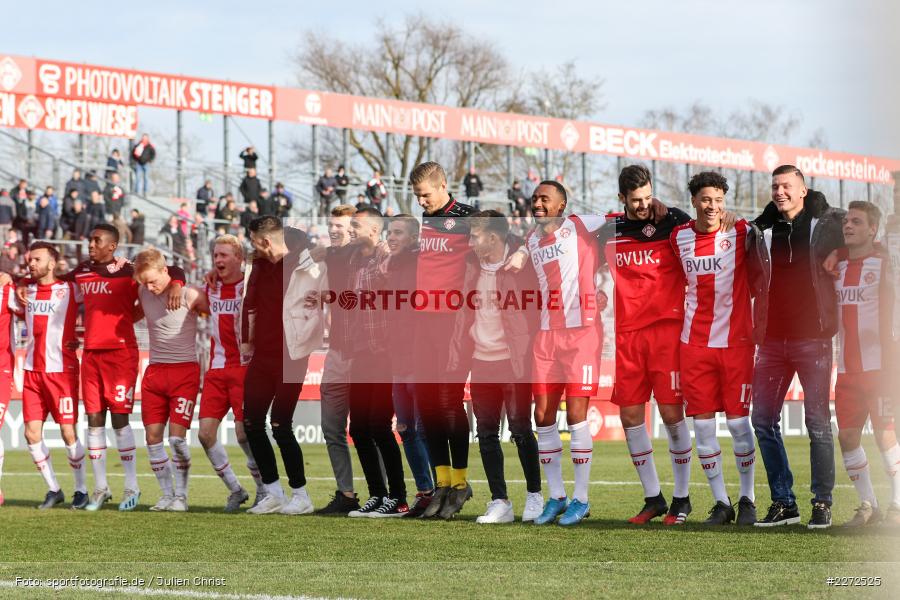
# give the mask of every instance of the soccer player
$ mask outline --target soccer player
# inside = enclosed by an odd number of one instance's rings
[[[55,247],[45,242],[35,242],[29,247],[28,264],[31,282],[27,287],[27,299],[24,313],[28,334],[28,342],[25,359],[22,405],[26,439],[31,456],[49,489],[38,509],[48,509],[64,502],[64,496],[54,471],[49,451],[43,439],[43,428],[47,415],[51,414],[60,428],[75,482],[72,509],[83,509],[88,501],[84,470],[85,449],[78,438],[75,429],[78,413],[78,361],[76,353],[77,341],[75,327],[81,295],[73,283],[59,281],[54,274],[60,256]]]
[[[872,485],[866,453],[861,444],[862,431],[867,419],[871,419],[875,441],[882,455],[883,464],[891,484],[891,499],[885,520],[895,524],[900,522],[900,448],[892,425],[889,398],[890,365],[897,363],[891,353],[894,300],[893,277],[889,256],[875,249],[874,242],[880,223],[881,213],[877,206],[867,201],[852,201],[843,220],[843,234],[846,248],[839,251],[838,277],[834,285],[837,294],[840,319],[839,335],[840,353],[835,391],[835,409],[839,431],[838,437],[845,467],[861,501],[854,516],[845,526],[854,528],[877,523],[880,519],[878,502]]]
[[[596,235],[606,218],[600,216],[566,216],[567,192],[558,181],[543,181],[535,190],[532,199],[532,209],[537,227],[526,237],[525,245],[537,276],[541,299],[540,325],[533,346],[533,370],[534,418],[537,429],[540,461],[543,465],[550,496],[535,524],[541,525],[555,521],[565,526],[578,524],[589,515],[588,491],[593,450],[593,441],[586,418],[589,398],[596,393],[599,374],[599,362],[602,339],[594,278],[600,266],[600,250]],[[567,497],[562,477],[562,443],[557,423],[557,412],[564,393],[566,398],[566,417],[571,436],[570,453],[574,468],[575,484],[571,503]]]
[[[197,315],[209,313],[205,295],[197,288],[189,287],[182,289],[182,302],[177,310],[168,309],[168,291],[173,282],[163,256],[158,250],[152,248],[141,251],[135,258],[134,277],[139,284],[140,307],[146,320],[149,335],[150,363],[145,372],[142,382],[141,412],[150,463],[162,491],[162,496],[150,511],[187,512],[188,477],[191,464],[190,452],[185,437],[191,423],[199,389],[200,371],[196,349]],[[169,444],[174,453],[171,461],[162,443],[167,422],[169,426]],[[174,487],[171,462],[175,464]]]
[[[302,453],[291,424],[308,365],[309,354],[321,346],[324,326],[320,307],[305,306],[305,298],[311,293],[321,294],[327,282],[326,268],[315,263],[309,255],[309,241],[305,233],[292,228],[284,228],[280,220],[270,215],[254,219],[249,225],[250,237],[256,256],[250,268],[242,310],[242,342],[253,346],[252,358],[247,368],[244,386],[244,427],[267,493],[260,503],[247,510],[251,514],[268,514],[277,512],[293,515],[307,514],[314,510],[308,494]],[[266,417],[271,408],[272,435],[280,449],[292,495],[288,502],[281,486],[274,452],[266,430]]]
[[[199,410],[199,439],[214,469],[229,490],[224,512],[234,512],[250,498],[239,482],[229,462],[226,450],[218,440],[219,425],[230,409],[233,413],[236,440],[247,458],[247,466],[256,484],[256,505],[265,494],[261,478],[246,437],[243,422],[243,384],[249,357],[240,350],[240,309],[243,296],[244,280],[241,268],[243,263],[243,248],[234,235],[221,235],[215,239],[213,249],[213,262],[217,276],[215,284],[205,287],[206,302],[209,307],[210,357],[209,367],[204,377]]]
[[[653,191],[650,171],[643,164],[624,167],[619,176],[619,198],[625,209],[600,234],[605,241],[605,255],[615,283],[614,306],[616,329],[616,370],[612,401],[618,405],[629,451],[644,490],[644,508],[628,522],[642,525],[663,514],[665,525],[681,525],[692,510],[689,495],[690,466],[692,443],[684,416],[683,401],[679,383],[679,338],[684,316],[684,276],[669,239],[674,228],[691,220],[687,213],[671,207],[660,221],[655,220]],[[645,407],[652,393],[666,429],[674,479],[674,492],[671,505],[667,505],[661,490],[650,439],[645,423]]]
[[[726,491],[723,474],[721,450],[717,437],[716,413],[725,412],[740,480],[737,525],[753,525],[756,521],[754,486],[755,447],[753,431],[749,420],[755,346],[753,337],[752,296],[765,290],[763,270],[768,263],[768,254],[760,231],[743,219],[726,232],[722,227],[722,217],[725,210],[725,196],[729,188],[726,178],[715,172],[701,172],[690,178],[689,187],[696,218],[675,228],[671,235],[671,242],[687,279],[686,308],[680,347],[681,384],[686,406],[686,415],[693,418],[698,457],[711,488],[715,503],[705,524],[722,525],[735,521],[735,511]]]
[[[12,373],[15,361],[13,345],[15,339],[14,328],[15,321],[13,317],[19,306],[10,302],[14,295],[14,287],[7,282],[0,285],[0,429],[3,425],[11,396],[12,378]],[[4,446],[0,436],[0,479],[2,475],[4,457]],[[4,502],[4,496],[0,489],[0,507]]]
[[[781,435],[780,420],[786,394],[795,373],[803,389],[804,418],[810,441],[812,513],[807,526],[811,529],[823,529],[832,526],[831,507],[835,475],[834,446],[829,402],[833,360],[832,339],[840,327],[833,279],[821,263],[832,251],[843,246],[842,222],[845,211],[829,206],[823,194],[807,189],[802,172],[792,165],[781,165],[773,171],[771,188],[772,200],[754,222],[763,231],[771,257],[771,275],[768,286],[768,305],[764,317],[757,326],[764,324],[764,337],[759,343],[754,371],[752,421],[760,454],[765,466],[772,502],[766,515],[756,526],[767,527],[799,523],[800,515],[793,489],[793,477]]]
[[[531,365],[532,345],[537,326],[536,302],[525,308],[518,300],[538,291],[536,274],[532,268],[515,273],[501,269],[508,256],[522,246],[522,240],[510,234],[507,218],[497,211],[489,210],[473,214],[470,223],[470,242],[477,261],[468,261],[463,297],[473,299],[472,304],[467,303],[457,316],[450,354],[449,369],[454,370],[464,363],[471,372],[471,394],[473,411],[476,417],[479,449],[492,496],[485,513],[477,518],[477,523],[508,523],[514,521],[514,510],[508,495],[499,433],[504,410],[526,482],[526,499],[521,521],[530,523],[542,514],[544,508],[538,447],[531,423]]]
[[[133,431],[129,424],[129,417],[133,410],[134,391],[139,365],[139,357],[133,325],[137,300],[137,284],[133,279],[133,266],[115,257],[119,236],[118,230],[110,224],[100,223],[90,232],[89,259],[59,278],[76,283],[84,299],[84,349],[81,368],[82,396],[88,419],[88,452],[95,480],[94,489],[86,509],[90,511],[99,510],[106,501],[112,498],[106,477],[106,412],[109,412],[125,477],[123,498],[119,505],[121,511],[134,510],[140,498],[135,461],[136,446]],[[179,267],[169,267],[174,282],[170,288],[168,303],[170,308],[178,308],[185,274]],[[25,303],[25,282],[20,282],[16,292],[20,302]]]
[[[469,229],[466,217],[475,211],[472,207],[459,202],[447,191],[447,178],[443,168],[435,162],[426,162],[417,166],[410,175],[410,183],[418,203],[424,212],[419,240],[416,288],[429,294],[429,300],[416,313],[413,345],[416,358],[415,389],[416,402],[421,414],[429,453],[436,476],[433,499],[422,514],[423,518],[439,517],[449,519],[455,516],[472,496],[472,489],[467,480],[469,441],[469,422],[463,405],[465,374],[447,372],[446,368],[455,314],[445,301],[451,293],[462,289],[469,246]]]

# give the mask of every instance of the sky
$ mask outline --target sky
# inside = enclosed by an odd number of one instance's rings
[[[722,114],[745,107],[751,99],[782,106],[803,120],[791,143],[805,146],[815,130],[822,128],[830,149],[862,154],[900,157],[900,112],[896,109],[900,82],[900,3],[887,0],[700,1],[690,0],[571,1],[498,3],[460,0],[427,5],[427,15],[449,20],[480,38],[491,41],[517,70],[549,69],[573,59],[585,76],[603,78],[606,108],[593,119],[608,124],[637,125],[646,110],[689,105],[698,98]],[[395,0],[319,2],[159,1],[138,3],[80,2],[18,2],[0,43],[0,52],[204,77],[281,85],[294,85],[290,57],[305,30],[321,31],[349,41],[371,41],[376,19],[400,23],[405,15],[422,10],[422,4]],[[187,133],[199,140],[206,159],[221,158],[220,128],[193,115],[186,118]],[[142,127],[174,129],[174,114],[165,111],[141,109]],[[258,147],[265,146],[265,127],[246,118],[237,124]]]

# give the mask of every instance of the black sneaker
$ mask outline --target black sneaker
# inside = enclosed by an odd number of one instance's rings
[[[673,497],[667,513],[663,520],[663,524],[668,526],[684,524],[687,517],[692,511],[692,506],[689,497],[679,498]]]
[[[409,512],[409,508],[406,502],[402,500],[386,497],[385,497],[379,507],[369,515],[373,518],[392,518],[403,517]]]
[[[432,502],[434,496],[433,492],[424,493],[420,492],[416,494],[416,498],[414,504],[410,507],[408,512],[404,516],[404,518],[417,518],[421,517],[427,508]]]
[[[641,511],[636,515],[627,521],[634,524],[646,524],[652,519],[666,514],[668,510],[668,506],[661,492],[658,496],[645,498],[645,504]]]
[[[472,486],[467,483],[465,488],[461,489],[453,488],[449,494],[443,506],[438,514],[439,517],[446,520],[452,519],[462,508],[466,501],[473,496]]]
[[[72,499],[71,508],[75,510],[79,510],[84,509],[87,505],[89,501],[89,496],[86,492],[74,491]]]
[[[356,493],[352,498],[345,496],[339,489],[328,504],[320,509],[316,510],[314,514],[321,515],[346,515],[352,511],[361,509]]]
[[[347,516],[352,518],[359,517],[369,517],[381,504],[383,498],[378,496],[371,496],[359,509],[350,511]]]
[[[754,525],[758,527],[770,527],[795,524],[800,522],[799,510],[796,504],[787,505],[781,502],[773,502],[770,507],[766,516],[763,520],[757,521]]]
[[[450,485],[445,487],[438,487],[433,492],[432,499],[429,505],[425,509],[420,518],[433,518],[442,509],[450,494],[451,490]]]
[[[41,510],[44,510],[52,508],[57,505],[64,503],[65,499],[64,494],[61,489],[56,491],[48,491],[45,497],[45,499],[37,508]]]
[[[709,516],[704,522],[705,525],[725,525],[735,521],[735,513],[734,509],[730,503],[726,503],[721,501],[717,501],[713,508],[708,512]]]
[[[813,502],[812,516],[807,525],[808,529],[823,529],[831,527],[832,523],[831,507],[823,502]]]
[[[739,499],[738,506],[738,511],[736,520],[736,524],[740,526],[753,526],[757,521],[756,505],[748,497],[743,496]]]

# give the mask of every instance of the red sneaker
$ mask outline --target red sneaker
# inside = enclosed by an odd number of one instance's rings
[[[657,497],[645,498],[645,504],[641,511],[636,515],[628,520],[628,522],[641,525],[646,524],[655,518],[667,514],[668,506],[661,492]]]

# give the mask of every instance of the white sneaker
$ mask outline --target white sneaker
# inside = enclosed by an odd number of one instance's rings
[[[150,511],[160,512],[161,511],[168,511],[170,506],[175,500],[174,496],[168,495],[163,495],[158,501],[155,505],[149,508]]]
[[[167,510],[171,512],[187,512],[188,508],[187,501],[185,496],[175,496],[169,506]]]
[[[542,494],[539,492],[529,493],[526,496],[525,507],[522,514],[522,522],[533,522],[536,518],[542,514],[544,507],[544,500]]]
[[[314,506],[305,489],[304,488],[301,492],[292,494],[290,501],[283,505],[279,511],[281,514],[292,515],[298,515],[307,514],[313,512]]]
[[[270,514],[279,512],[284,504],[283,499],[273,494],[268,494],[255,506],[247,510],[247,514]]]
[[[477,517],[476,522],[482,524],[509,523],[514,521],[514,516],[512,504],[509,500],[496,499],[487,504],[487,509],[484,515]]]

